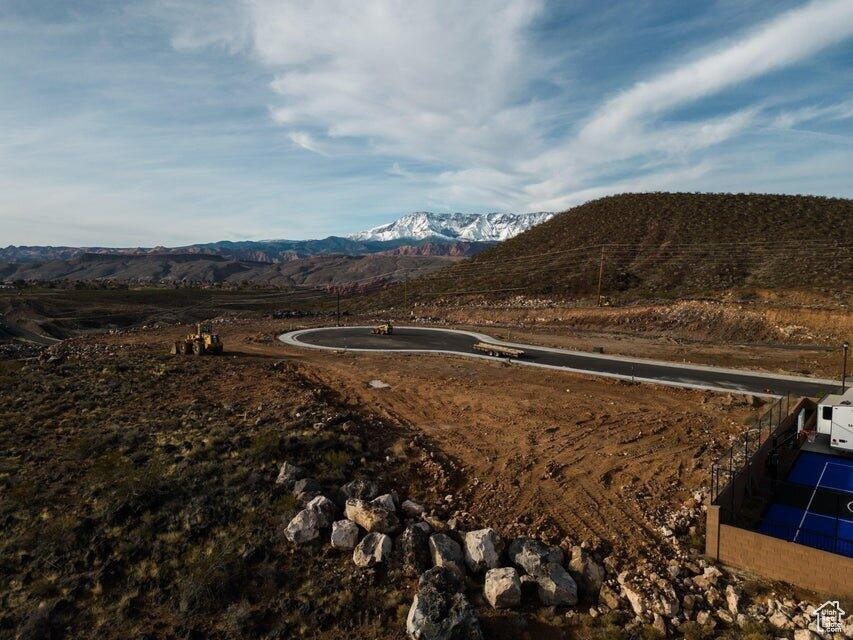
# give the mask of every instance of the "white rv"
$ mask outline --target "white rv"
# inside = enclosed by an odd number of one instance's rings
[[[844,451],[853,452],[853,386],[843,394],[827,395],[818,402],[817,433],[829,435],[829,442],[831,447]]]

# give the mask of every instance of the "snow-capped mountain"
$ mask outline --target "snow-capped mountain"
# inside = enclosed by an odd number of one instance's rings
[[[416,212],[404,216],[391,223],[383,225],[349,236],[353,240],[368,241],[384,241],[408,238],[418,239],[433,238],[473,241],[501,241],[515,236],[532,227],[553,217],[553,213],[543,212],[519,214],[509,213],[496,213],[476,214]]]

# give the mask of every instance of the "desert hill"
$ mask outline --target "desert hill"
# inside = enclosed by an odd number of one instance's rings
[[[74,258],[36,262],[0,262],[0,282],[70,282],[134,284],[168,284],[201,285],[220,284],[277,287],[342,285],[344,290],[358,290],[394,280],[404,274],[423,275],[447,265],[459,258],[452,255],[420,255],[414,249],[412,255],[400,253],[378,254],[359,256],[315,256],[294,261],[274,262],[231,259],[216,255],[197,254],[147,255],[85,254]]]
[[[669,296],[741,288],[796,288],[828,290],[849,288],[853,265],[853,200],[818,197],[744,194],[649,193],[616,195],[599,199],[560,213],[552,219],[469,259],[408,284],[408,295],[426,298],[469,291],[494,296],[523,294],[596,295],[600,269],[603,294],[626,293]],[[383,301],[392,301],[402,288],[384,294]]]

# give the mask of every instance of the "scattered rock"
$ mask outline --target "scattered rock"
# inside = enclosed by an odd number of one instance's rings
[[[646,605],[641,590],[626,582],[621,584],[621,594],[627,599],[630,604],[632,609],[636,615],[641,616],[645,614],[646,610]]]
[[[521,589],[523,597],[534,597],[538,589],[537,581],[532,576],[525,574],[520,576]]]
[[[418,590],[426,586],[430,585],[437,588],[443,592],[462,593],[464,585],[456,573],[441,567],[434,567],[421,574],[418,581]]]
[[[606,585],[603,585],[599,591],[599,602],[603,604],[612,610],[617,610],[620,606],[620,597],[613,589]]]
[[[331,546],[336,549],[345,550],[351,550],[355,548],[358,542],[359,536],[359,528],[355,523],[349,520],[342,520],[332,523],[331,540]]]
[[[284,462],[281,467],[275,483],[277,485],[282,485],[287,488],[291,488],[295,482],[305,477],[306,475],[306,470],[299,466]]]
[[[522,569],[536,580],[539,598],[544,605],[551,606],[573,605],[577,603],[577,585],[574,580],[562,565],[564,555],[560,547],[549,547],[536,539],[523,537],[513,540],[509,547],[509,556],[513,563]]]
[[[664,637],[666,637],[668,631],[666,622],[664,618],[659,613],[655,613],[653,617],[653,627]]]
[[[286,528],[285,535],[287,539],[296,544],[304,544],[319,537],[319,533],[321,528],[320,517],[316,511],[311,509],[302,509],[290,522]]]
[[[738,610],[740,595],[732,585],[727,585],[725,591],[726,602],[729,612],[734,616],[738,615]]]
[[[397,529],[399,523],[395,513],[384,508],[363,501],[359,499],[350,499],[346,501],[345,512],[347,519],[351,520],[369,532],[391,533]]]
[[[820,636],[816,633],[808,629],[798,629],[794,631],[794,640],[820,640]]]
[[[772,614],[768,616],[769,623],[775,627],[781,629],[793,629],[794,625],[788,616],[781,610],[777,609]]]
[[[306,508],[314,511],[317,513],[321,528],[325,528],[331,526],[335,519],[336,513],[336,508],[333,502],[324,496],[320,495],[312,499],[307,503]]]
[[[487,528],[466,533],[464,540],[464,553],[465,561],[472,573],[481,573],[489,569],[496,569],[500,564],[500,557],[502,542],[499,535],[492,528]]]
[[[586,550],[579,546],[574,546],[572,550],[569,568],[580,576],[583,583],[587,591],[593,594],[598,593],[602,586],[605,576],[605,571],[603,567],[596,562]]]
[[[459,544],[447,535],[442,533],[436,533],[429,537],[429,548],[433,564],[437,567],[444,567],[449,569],[456,573],[460,578],[464,578],[465,574],[463,554],[462,550]]]
[[[573,578],[560,564],[547,564],[547,573],[535,576],[537,582],[540,601],[546,606],[572,606],[578,603],[577,586]]]
[[[417,503],[410,500],[406,500],[402,503],[401,508],[404,514],[408,517],[413,518],[417,518],[421,516],[425,511],[424,507]]]
[[[387,562],[392,552],[393,546],[391,538],[383,533],[368,533],[355,548],[353,552],[353,562],[360,567],[371,567],[377,564]]]
[[[457,576],[450,570],[444,567],[436,567],[424,573],[419,580],[418,592],[414,599],[407,618],[407,634],[414,640],[482,640],[483,636],[473,607],[461,592],[461,584]]]
[[[429,536],[428,529],[422,525],[426,523],[408,525],[398,540],[398,546],[404,570],[410,575],[420,575],[432,566],[429,545]]]
[[[700,626],[713,628],[716,627],[716,621],[710,613],[706,611],[697,612],[696,621]]]
[[[521,584],[516,568],[493,568],[488,570],[485,577],[484,592],[487,601],[495,608],[513,608],[519,605],[521,600]]]
[[[546,573],[545,567],[549,564],[562,562],[562,552],[558,547],[551,548],[536,539],[525,537],[513,539],[509,546],[508,554],[511,561],[521,569],[531,576],[536,577],[537,573]]]
[[[296,498],[304,503],[309,501],[322,493],[322,488],[317,481],[311,478],[304,478],[295,482],[293,486],[292,493]]]
[[[397,506],[393,496],[390,494],[384,494],[379,496],[371,501],[371,504],[377,506],[381,507],[389,511],[394,512],[396,511]]]
[[[375,483],[365,480],[357,479],[346,484],[341,487],[341,492],[345,495],[347,499],[372,500],[378,496],[378,489]]]
[[[714,566],[709,566],[705,568],[703,573],[694,577],[693,580],[694,584],[703,589],[707,589],[713,586],[715,586],[720,577],[722,577],[722,572]]]

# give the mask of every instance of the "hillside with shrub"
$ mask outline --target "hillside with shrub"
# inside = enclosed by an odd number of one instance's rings
[[[461,263],[409,283],[406,291],[399,285],[382,295],[382,302],[392,302],[404,295],[411,300],[469,293],[497,297],[514,295],[589,296],[597,293],[600,272],[602,295],[626,297],[667,297],[739,289],[787,288],[829,292],[848,290],[853,267],[853,239],[850,232],[853,219],[853,200],[807,196],[742,194],[647,193],[605,197],[565,211],[554,218]]]

